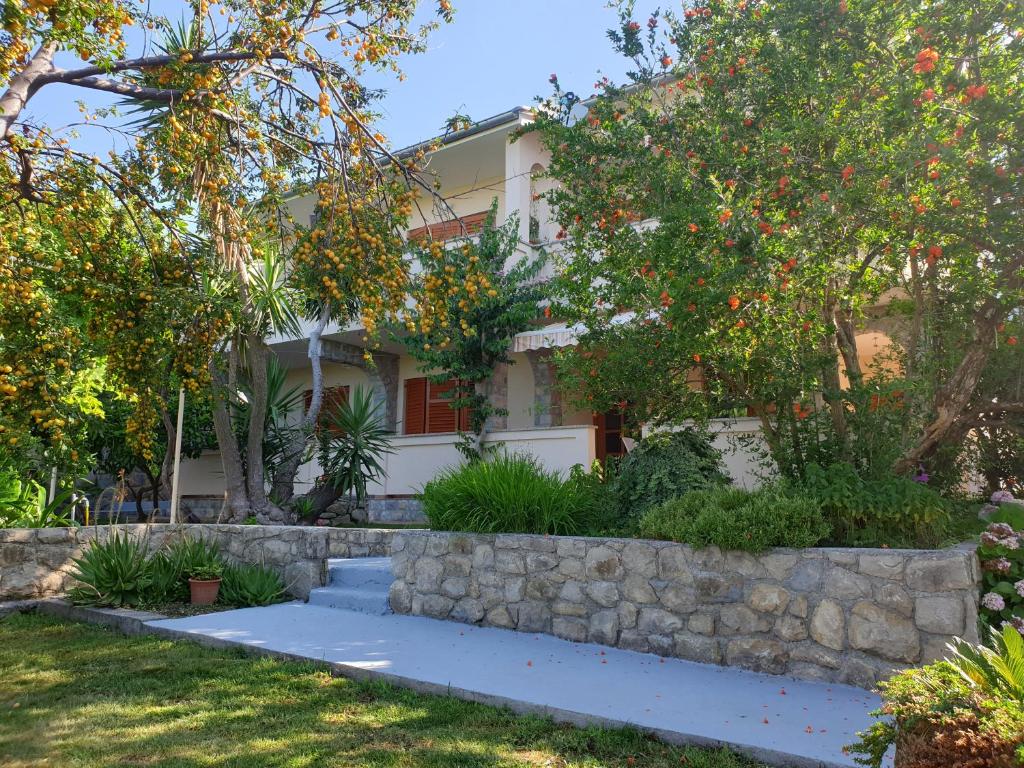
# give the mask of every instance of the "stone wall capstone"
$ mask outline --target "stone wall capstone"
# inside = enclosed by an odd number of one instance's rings
[[[398,532],[392,542],[392,563],[396,578],[389,596],[394,611],[531,632],[702,662],[737,666],[769,673],[870,687],[896,670],[938,658],[953,635],[976,640],[980,569],[973,550],[962,548],[935,551],[868,549],[774,549],[756,555],[644,540],[422,532]]]
[[[393,530],[322,528],[296,526],[228,525],[196,525],[138,524],[131,525],[30,529],[0,529],[0,601],[43,597],[63,594],[72,583],[73,559],[80,557],[91,540],[106,538],[114,528],[146,541],[152,552],[178,536],[200,537],[215,540],[227,560],[238,563],[261,564],[278,572],[284,580],[290,595],[305,600],[311,589],[323,585],[324,561],[329,558],[388,556]]]

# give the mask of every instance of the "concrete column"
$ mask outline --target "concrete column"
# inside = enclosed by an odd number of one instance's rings
[[[562,407],[560,394],[556,386],[556,371],[548,353],[534,350],[525,352],[533,373],[534,383],[534,427],[549,427],[562,426]]]
[[[525,142],[520,141],[506,145],[505,152],[505,217],[517,212],[519,216],[519,239],[521,243],[529,243],[529,214],[531,206],[531,187],[530,170],[531,164],[526,156],[525,149]]]

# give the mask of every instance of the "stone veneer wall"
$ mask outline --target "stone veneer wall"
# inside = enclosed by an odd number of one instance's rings
[[[843,549],[775,549],[756,555],[642,540],[417,532],[401,532],[392,541],[395,580],[389,596],[394,611],[534,632],[693,660],[868,687],[897,669],[935,659],[953,635],[977,639],[977,613],[980,572],[975,552],[964,548],[938,551]]]
[[[147,540],[151,551],[159,548],[176,536],[202,537],[215,540],[228,560],[241,563],[264,564],[280,573],[293,597],[305,599],[311,589],[324,583],[324,560],[328,558],[387,556],[393,530],[319,528],[295,526],[227,525],[148,525],[137,524],[112,527]],[[0,529],[0,601],[43,597],[62,594],[70,585],[74,558],[79,558],[90,540],[108,536],[112,526],[89,526],[77,528]]]

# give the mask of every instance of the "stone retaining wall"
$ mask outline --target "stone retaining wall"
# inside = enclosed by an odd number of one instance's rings
[[[312,588],[323,585],[325,558],[387,556],[393,530],[319,528],[294,526],[226,525],[141,525],[93,526],[76,528],[0,529],[0,601],[42,597],[62,594],[71,584],[70,574],[74,558],[80,557],[89,540],[107,537],[111,529],[115,528],[147,540],[151,550],[158,549],[174,537],[181,536],[202,537],[215,540],[228,560],[241,563],[262,564],[280,573],[292,595],[305,600]]]
[[[871,687],[894,670],[938,658],[953,635],[977,639],[979,565],[973,551],[964,548],[938,551],[845,549],[772,550],[756,555],[643,540],[443,533],[399,532],[392,541],[395,580],[389,597],[394,611],[534,632],[704,662],[744,667],[764,672]]]

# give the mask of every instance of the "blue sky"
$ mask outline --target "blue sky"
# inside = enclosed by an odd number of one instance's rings
[[[455,23],[442,26],[431,38],[429,52],[407,58],[402,64],[408,79],[400,83],[393,75],[375,75],[367,79],[369,84],[389,91],[379,108],[383,115],[381,128],[397,148],[440,134],[444,121],[458,111],[477,121],[515,106],[532,104],[536,95],[546,96],[551,91],[547,79],[552,72],[557,73],[564,87],[589,96],[599,72],[620,81],[626,70],[626,62],[612,50],[604,32],[617,21],[615,13],[603,0],[453,0],[456,10]],[[31,101],[28,112],[52,127],[81,119],[74,101],[85,98],[91,108],[114,102],[103,95],[66,86],[48,86]],[[103,153],[115,146],[115,139],[96,127],[82,129],[77,145],[88,152]],[[637,18],[658,3],[638,0]],[[434,8],[433,0],[421,0],[424,11]],[[57,63],[73,66],[72,59]]]

